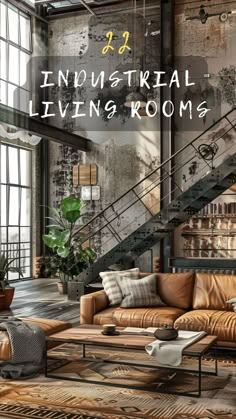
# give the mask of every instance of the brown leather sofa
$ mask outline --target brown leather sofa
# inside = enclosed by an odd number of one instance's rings
[[[65,330],[71,327],[72,327],[70,323],[62,321],[42,318],[22,318],[20,319],[26,323],[32,324],[40,326],[43,330],[46,336]],[[11,359],[11,346],[10,344],[8,335],[6,331],[0,331],[0,361],[7,361]]]
[[[188,273],[157,273],[157,291],[166,307],[124,308],[116,306],[109,306],[108,297],[104,291],[99,291],[81,297],[80,320],[81,324],[92,324],[101,325],[105,323],[114,323],[118,326],[149,327],[153,326],[159,327],[165,325],[175,326],[182,330],[201,331],[205,331],[209,334],[218,336],[218,346],[231,347],[236,348],[236,314],[233,310],[231,304],[227,304],[226,301],[236,296],[236,275],[210,274],[186,272]],[[140,277],[150,275],[146,273],[141,273]]]

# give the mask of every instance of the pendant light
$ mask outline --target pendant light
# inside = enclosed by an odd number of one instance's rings
[[[136,72],[135,75],[135,86],[132,92],[129,93],[126,97],[124,104],[125,107],[131,108],[132,106],[132,102],[140,102],[140,108],[144,108],[146,105],[146,100],[143,94],[139,91],[139,87],[137,87],[136,82]],[[134,71],[134,62],[136,65],[136,17],[137,5],[136,0],[134,0],[134,5],[133,10],[134,8],[133,27],[133,45],[132,64],[132,68]],[[145,0],[144,1],[144,8],[145,6]]]

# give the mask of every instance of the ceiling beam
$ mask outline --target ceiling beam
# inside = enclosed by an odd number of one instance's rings
[[[13,127],[21,129],[26,131],[31,134],[36,135],[45,139],[51,141],[57,142],[74,148],[83,151],[90,151],[93,142],[79,135],[74,134],[61,129],[55,126],[44,123],[37,119],[29,117],[29,115],[1,104],[0,105],[0,122],[4,123]]]

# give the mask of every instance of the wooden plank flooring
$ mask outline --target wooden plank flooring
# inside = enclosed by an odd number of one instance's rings
[[[13,302],[9,310],[0,311],[0,315],[22,316],[37,317],[43,317],[51,319],[55,319],[69,321],[74,326],[79,325],[79,311],[80,309],[79,302],[69,301],[68,302],[67,295],[60,295],[57,289],[56,281],[52,279],[35,279],[33,280],[16,282],[12,284],[15,288],[15,293]]]

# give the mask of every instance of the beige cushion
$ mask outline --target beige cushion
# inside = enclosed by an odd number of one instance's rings
[[[156,274],[152,274],[152,275],[145,277],[141,279],[132,279],[126,275],[120,277],[120,282],[119,282],[123,297],[120,307],[124,308],[137,307],[153,307],[153,306],[157,307],[165,305],[157,294]]]
[[[108,297],[110,306],[111,305],[117,305],[121,303],[122,299],[122,293],[119,284],[120,275],[122,275],[125,273],[129,273],[130,277],[134,279],[140,278],[139,277],[139,268],[135,268],[133,269],[121,271],[112,271],[102,272],[99,274],[102,279],[102,283],[105,291]]]

